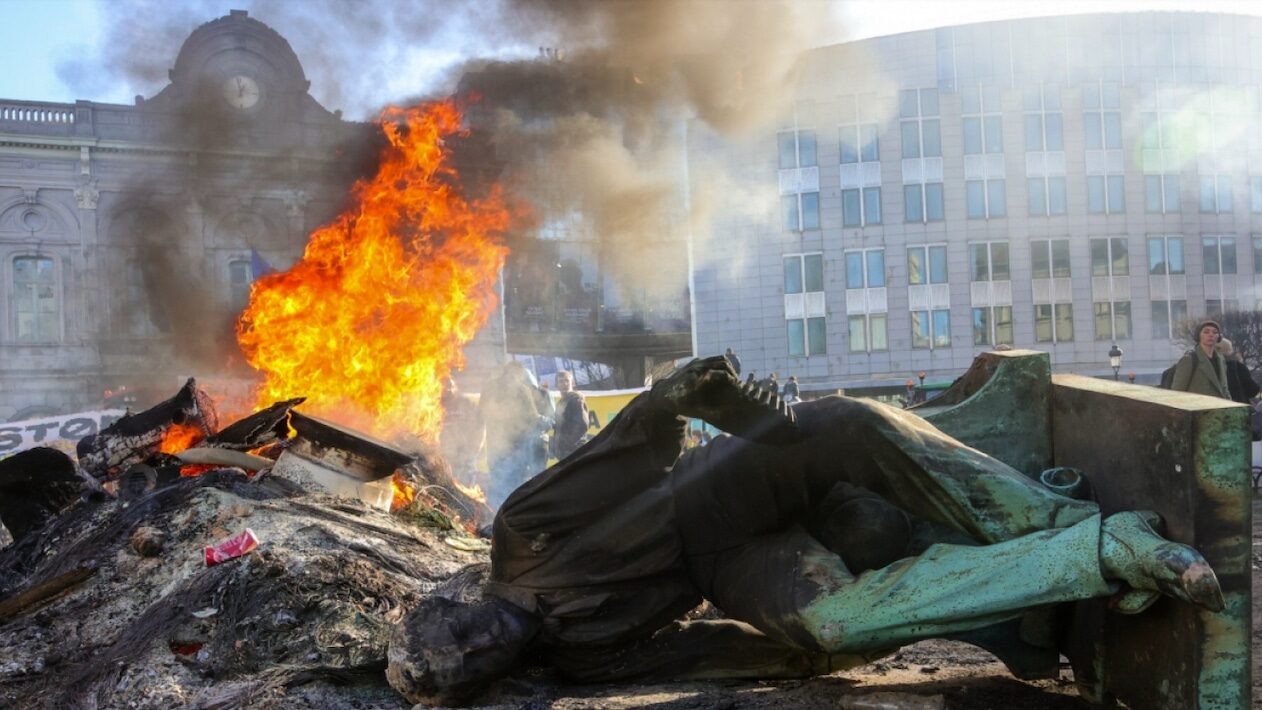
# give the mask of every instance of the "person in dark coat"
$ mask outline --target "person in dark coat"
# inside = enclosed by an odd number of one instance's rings
[[[739,358],[731,347],[728,347],[725,352],[725,356],[731,365],[736,375],[741,375],[741,362]]]
[[[1226,338],[1221,338],[1215,347],[1218,355],[1223,358],[1226,369],[1228,388],[1232,401],[1249,404],[1262,390],[1253,378],[1251,373],[1239,353],[1235,351],[1232,341]]]
[[[796,376],[791,375],[783,386],[782,397],[786,403],[793,404],[800,401],[800,388]]]
[[[430,596],[407,615],[390,640],[388,680],[412,702],[464,703],[515,667],[530,649],[574,680],[806,677],[864,663],[922,638],[954,636],[985,646],[983,631],[1018,622],[1025,610],[1127,590],[1118,607],[1137,612],[1161,593],[1216,610],[1222,608],[1221,590],[1207,562],[1192,548],[1161,539],[1147,524],[1156,516],[1125,511],[1104,517],[1094,503],[1059,496],[1000,462],[952,439],[915,415],[871,401],[835,396],[804,402],[790,410],[742,388],[726,359],[697,360],[634,399],[600,434],[567,458],[515,490],[495,517],[490,577],[479,603]],[[686,417],[699,418],[732,434],[681,454]],[[724,613],[724,620],[679,621],[704,598]],[[1038,667],[1057,667],[1055,648],[1042,650]],[[1020,668],[1015,645],[1000,657]]]
[[[582,394],[574,390],[573,374],[568,371],[562,370],[557,373],[555,380],[560,399],[556,409],[556,423],[552,443],[552,455],[559,460],[563,459],[575,450],[585,438],[589,427],[589,412],[587,404]]]
[[[1193,331],[1197,346],[1186,353],[1176,365],[1171,389],[1230,399],[1231,395],[1228,386],[1224,359],[1218,355],[1215,348],[1220,337],[1221,329],[1217,322],[1208,320],[1200,323]]]

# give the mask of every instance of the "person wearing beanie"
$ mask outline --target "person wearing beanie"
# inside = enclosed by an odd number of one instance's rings
[[[1207,320],[1198,324],[1192,332],[1197,346],[1186,353],[1177,363],[1171,389],[1231,399],[1227,381],[1225,358],[1219,355],[1215,349],[1221,334],[1221,329],[1217,321]]]
[[[1241,355],[1235,350],[1232,341],[1224,337],[1215,346],[1218,355],[1223,358],[1226,369],[1228,387],[1232,400],[1241,403],[1249,403],[1262,390],[1253,378]]]

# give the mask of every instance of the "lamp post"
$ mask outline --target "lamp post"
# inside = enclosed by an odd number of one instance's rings
[[[1116,381],[1120,380],[1119,375],[1123,354],[1123,350],[1118,347],[1116,343],[1114,343],[1108,353],[1109,361],[1110,365],[1114,371]]]

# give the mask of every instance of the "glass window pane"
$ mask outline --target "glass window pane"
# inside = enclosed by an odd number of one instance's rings
[[[1028,152],[1037,152],[1043,150],[1042,114],[1025,114],[1025,150]]]
[[[1200,212],[1212,212],[1216,211],[1215,187],[1215,181],[1213,176],[1201,176],[1200,181]]]
[[[1055,240],[1051,242],[1052,252],[1053,276],[1057,278],[1066,278],[1071,276],[1071,270],[1069,252],[1069,240]]]
[[[911,325],[912,347],[919,349],[926,349],[930,347],[930,328],[929,313],[926,311],[911,311]]]
[[[1032,278],[1040,279],[1045,278],[1051,278],[1051,270],[1049,242],[1041,240],[1030,241],[1031,259],[1031,266]]]
[[[1094,322],[1095,340],[1111,340],[1113,337],[1112,324],[1112,311],[1110,302],[1098,302],[1093,304],[1094,312]]]
[[[985,129],[985,152],[994,154],[1003,152],[1003,140],[1002,123],[1000,117],[996,116],[988,116],[984,119]]]
[[[1149,275],[1162,275],[1167,273],[1167,270],[1164,239],[1160,238],[1148,238],[1148,245],[1149,269]]]
[[[1056,318],[1056,340],[1059,342],[1065,342],[1074,340],[1073,327],[1073,316],[1072,312],[1073,308],[1073,304],[1056,304],[1055,308]]]
[[[1131,327],[1130,302],[1126,301],[1122,301],[1113,303],[1115,338],[1121,340],[1131,338]]]
[[[1254,273],[1262,273],[1262,238],[1254,237],[1253,240],[1253,257]]]
[[[900,108],[900,117],[905,118],[913,118],[919,116],[918,91],[914,90],[900,90],[899,106]]]
[[[926,119],[922,121],[923,153],[924,157],[939,157],[942,155],[941,150],[939,124],[939,119]]]
[[[912,247],[907,249],[908,271],[908,281],[909,285],[919,285],[927,283],[926,279],[925,264],[925,247]]]
[[[1122,276],[1129,275],[1129,268],[1128,245],[1124,238],[1109,239],[1112,259],[1112,269],[1111,274],[1114,276]]]
[[[1045,128],[1045,140],[1046,150],[1051,151],[1063,151],[1062,123],[1062,114],[1058,113],[1047,113],[1044,118]]]
[[[858,315],[856,316],[850,316],[848,320],[849,350],[852,352],[861,352],[866,350],[866,339],[865,316]]]
[[[1084,109],[1095,110],[1100,108],[1100,98],[1099,85],[1094,83],[1083,87],[1082,98]]]
[[[1091,262],[1092,276],[1109,276],[1109,268],[1108,240],[1102,239],[1094,239],[1090,241]]]
[[[983,110],[991,113],[1000,112],[1002,108],[999,88],[994,86],[988,86],[982,88],[983,100]]]
[[[859,159],[859,145],[857,137],[858,131],[857,127],[853,126],[843,126],[840,131],[840,163],[845,164],[856,163]]]
[[[1108,190],[1108,211],[1112,214],[1117,214],[1124,213],[1125,209],[1125,197],[1124,180],[1123,176],[1108,176],[1107,180]]]
[[[1188,315],[1187,310],[1187,304],[1186,300],[1176,300],[1170,302],[1172,323],[1176,325],[1186,320]]]
[[[1235,238],[1224,237],[1220,241],[1222,268],[1222,273],[1227,274],[1233,274],[1237,273],[1237,263]]]
[[[803,287],[801,267],[801,257],[795,256],[784,258],[784,293],[789,294],[793,294],[802,293]]]
[[[929,274],[930,278],[930,283],[947,283],[947,267],[946,246],[934,246],[929,248],[930,270]]]
[[[1171,338],[1169,306],[1169,302],[1162,300],[1153,300],[1151,303],[1151,310],[1152,330],[1154,338]]]
[[[1141,140],[1141,146],[1144,148],[1154,149],[1160,147],[1159,125],[1156,113],[1141,113],[1141,123],[1143,130]]]
[[[1034,315],[1035,337],[1036,342],[1053,342],[1052,304],[1036,304],[1034,307]]]
[[[880,196],[880,187],[863,188],[864,212],[864,220],[865,224],[878,224],[882,223]]]
[[[1062,215],[1066,213],[1067,206],[1066,199],[1066,183],[1064,177],[1047,177],[1048,197],[1048,213],[1052,215]]]
[[[1170,274],[1184,274],[1183,241],[1181,238],[1171,238],[1167,240],[1167,246]]]
[[[1218,210],[1225,213],[1234,211],[1234,204],[1233,195],[1231,187],[1230,176],[1222,175],[1217,177],[1217,188]]]
[[[1250,177],[1250,207],[1251,211],[1257,213],[1262,211],[1262,177]]]
[[[1178,175],[1166,175],[1162,177],[1164,189],[1164,203],[1163,207],[1165,212],[1177,212],[1181,211],[1180,179]]]
[[[998,218],[1006,216],[1006,194],[1005,181],[1002,179],[993,179],[987,181],[988,203],[988,210],[990,218]]]
[[[966,181],[966,188],[967,217],[971,219],[980,219],[985,218],[986,214],[985,207],[985,186],[983,181]]]
[[[864,288],[864,276],[863,257],[862,252],[846,252],[845,256],[846,264],[846,288],[851,289]]]
[[[819,229],[820,225],[819,202],[819,192],[801,194],[802,210],[802,229]]]
[[[971,266],[971,281],[977,282],[990,280],[989,262],[987,244],[969,244],[969,258]]]
[[[1152,213],[1160,213],[1162,210],[1162,189],[1160,176],[1148,175],[1145,178],[1145,211]]]
[[[821,355],[826,354],[826,330],[825,319],[821,317],[816,317],[807,319],[808,339],[808,353],[811,355]]]
[[[1010,345],[1013,343],[1013,331],[1012,306],[997,306],[993,308],[995,324],[995,345],[1005,344]]]
[[[1103,114],[1104,126],[1104,147],[1107,149],[1122,149],[1120,112],[1107,112]]]
[[[1120,89],[1119,84],[1112,82],[1104,82],[1101,87],[1103,109],[1115,109],[1120,108]]]
[[[1103,149],[1103,135],[1102,130],[1101,117],[1098,112],[1088,112],[1083,115],[1086,149]]]
[[[977,117],[964,117],[963,122],[964,148],[964,154],[979,154],[983,152],[982,129],[981,119]]]
[[[803,167],[817,166],[817,156],[815,136],[814,131],[799,131],[799,165]]]
[[[805,275],[804,287],[807,292],[818,292],[824,290],[823,267],[823,258],[822,254],[811,254],[803,257],[803,263]]]
[[[791,356],[805,356],[805,341],[804,322],[800,319],[786,320],[787,331],[788,353]]]
[[[871,349],[874,351],[883,351],[888,349],[887,336],[887,318],[885,314],[873,314],[869,316],[869,325],[871,341]]]
[[[960,90],[961,104],[961,112],[965,114],[976,114],[982,112],[981,97],[979,89],[975,87],[968,87]]]
[[[943,187],[942,183],[929,183],[925,185],[926,217],[928,221],[944,220],[944,208]]]
[[[1102,214],[1105,210],[1105,181],[1103,176],[1087,176],[1088,198],[1088,212],[1094,214]]]
[[[920,157],[920,126],[918,121],[903,121],[901,124],[902,156],[904,159]]]
[[[1217,238],[1203,238],[1202,245],[1203,273],[1208,274],[1219,274],[1218,244]]]
[[[1033,216],[1046,215],[1046,186],[1043,178],[1028,178],[1027,186],[1029,214]]]
[[[792,132],[783,132],[778,134],[779,148],[779,167],[782,169],[797,168],[795,134]]]
[[[911,222],[919,222],[923,221],[922,189],[922,185],[916,184],[904,186],[904,194],[905,220]]]
[[[866,162],[876,162],[880,160],[879,153],[879,146],[878,129],[875,124],[866,124],[860,127],[861,132],[860,137],[861,152],[862,160]]]
[[[800,227],[798,212],[798,195],[786,195],[781,198],[782,204],[783,225],[786,230],[798,230]]]
[[[1058,110],[1061,108],[1059,87],[1054,85],[1045,85],[1042,87],[1043,99],[1043,108],[1048,111]]]
[[[936,348],[943,348],[950,347],[950,314],[948,310],[940,309],[933,311],[933,346]]]
[[[920,107],[922,116],[937,116],[939,112],[938,94],[936,89],[922,89],[920,92]]]
[[[842,190],[843,223],[844,227],[861,226],[860,198],[860,191],[857,189]]]
[[[884,250],[871,250],[866,252],[867,268],[867,284],[869,288],[885,287]]]
[[[1005,242],[995,242],[990,244],[991,260],[991,275],[993,280],[1010,280],[1009,255],[1009,245]]]
[[[973,345],[985,345],[989,343],[990,331],[990,308],[972,308],[972,323]]]

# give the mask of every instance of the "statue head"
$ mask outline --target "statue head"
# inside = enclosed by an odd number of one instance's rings
[[[389,647],[387,676],[391,685],[411,702],[446,705],[466,704],[491,683],[515,669],[522,652],[538,630],[541,623],[537,617],[503,600],[492,598],[472,604],[434,596],[425,599],[408,614],[392,634]]]

